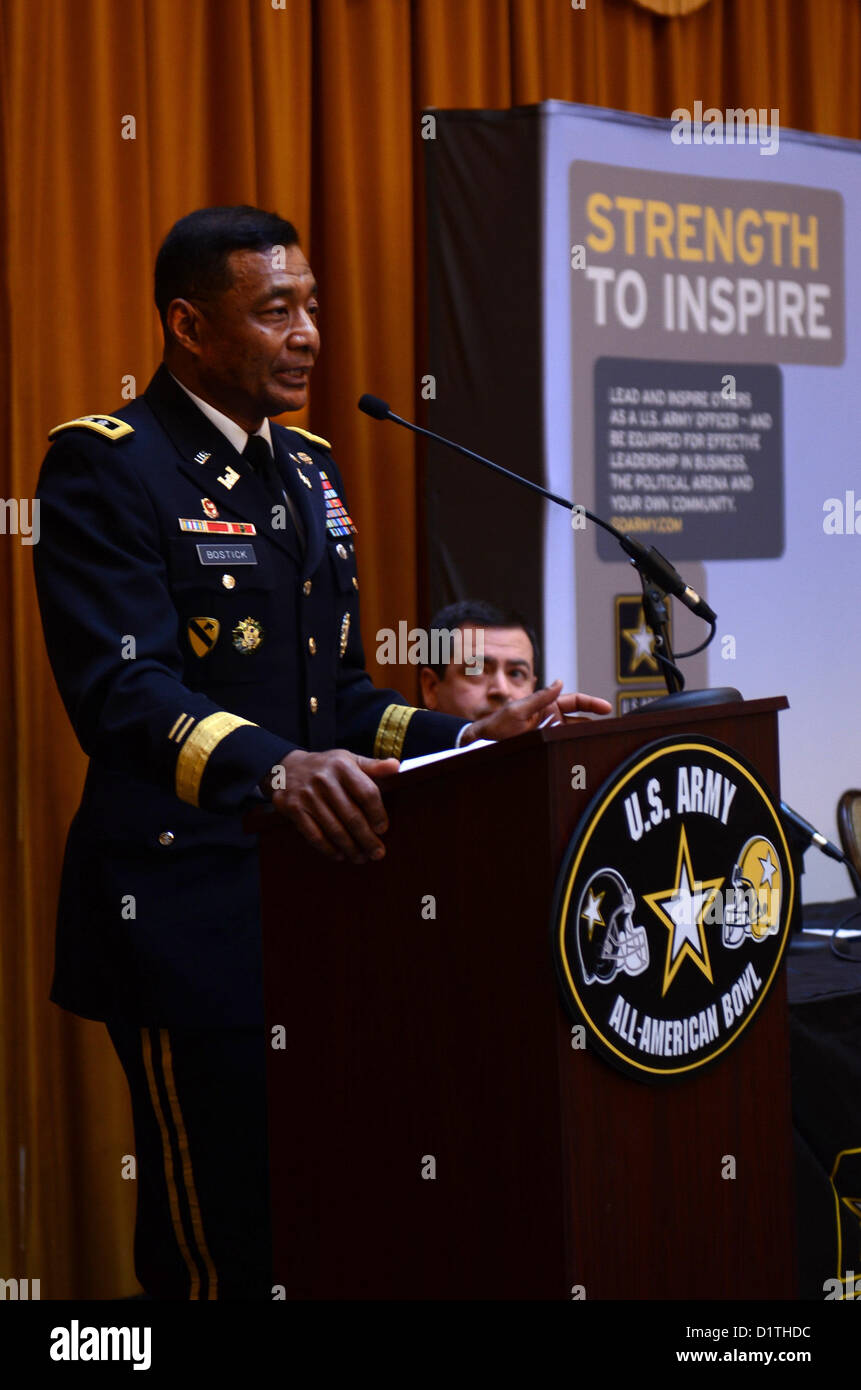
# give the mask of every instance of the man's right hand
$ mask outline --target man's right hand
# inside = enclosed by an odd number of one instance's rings
[[[283,776],[278,776],[270,798],[277,811],[291,821],[309,843],[328,857],[338,861],[346,859],[355,864],[381,859],[386,851],[380,836],[388,830],[388,820],[380,793],[373,779],[397,773],[398,759],[374,759],[337,749],[323,752],[292,751],[282,760]]]

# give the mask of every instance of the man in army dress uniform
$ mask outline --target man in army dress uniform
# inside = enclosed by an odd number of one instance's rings
[[[34,551],[38,593],[48,652],[66,710],[90,762],[82,800],[69,832],[63,871],[52,999],[67,1010],[106,1023],[129,1080],[134,1111],[138,1188],[135,1269],[154,1298],[271,1298],[261,953],[256,839],[242,830],[246,811],[267,796],[316,850],[357,864],[383,857],[386,815],[375,779],[396,769],[397,759],[483,738],[506,737],[577,708],[606,713],[607,703],[549,688],[475,723],[409,707],[396,692],[376,690],[363,667],[354,530],[339,472],[325,439],[269,420],[306,405],[309,376],[319,350],[316,285],[289,221],[243,206],[199,210],[174,225],[156,258],[155,297],[165,335],[164,360],[143,396],[111,416],[86,416],[54,428],[40,478],[41,541]]]

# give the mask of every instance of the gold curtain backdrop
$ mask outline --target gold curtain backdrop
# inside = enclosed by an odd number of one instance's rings
[[[579,10],[565,0],[284,0],[53,0],[2,0],[0,7],[0,156],[6,191],[2,212],[2,498],[32,498],[49,428],[76,415],[118,408],[126,377],[143,390],[160,357],[160,335],[151,297],[152,263],[160,240],[175,218],[200,205],[250,201],[293,219],[321,285],[323,346],[307,415],[290,418],[333,440],[359,531],[365,641],[372,655],[378,628],[416,619],[415,466],[408,437],[359,416],[355,399],[367,388],[409,415],[427,370],[415,324],[421,324],[422,154],[419,114],[423,107],[508,107],[559,98],[663,116],[694,104],[778,108],[781,125],[859,138],[860,0],[711,0],[687,16],[663,17],[631,0],[590,0]],[[122,1177],[123,1158],[135,1150],[125,1081],[102,1026],[65,1015],[49,1003],[55,902],[65,833],[80,794],[85,764],[56,693],[41,638],[29,546],[0,534],[4,698],[0,873],[0,1278],[39,1278],[42,1298],[111,1298],[137,1292],[131,1257],[136,1184]]]

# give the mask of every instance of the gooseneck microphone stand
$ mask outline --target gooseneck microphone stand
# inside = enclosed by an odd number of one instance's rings
[[[577,522],[582,516],[612,535],[627,555],[638,573],[642,587],[644,616],[655,637],[655,655],[664,677],[668,695],[650,703],[650,709],[671,705],[689,707],[741,701],[740,692],[732,687],[690,691],[684,689],[684,678],[676,663],[705,649],[713,639],[716,629],[716,615],[704,600],[686,584],[671,562],[653,547],[648,549],[581,505],[573,502],[459,444],[403,418],[391,411],[387,403],[372,395],[364,394],[358,402],[359,409],[377,420],[389,420],[438,443],[494,471],[566,509],[572,515],[572,528],[579,529]],[[667,600],[670,595],[676,597],[697,616],[709,624],[709,634],[699,646],[674,656],[670,643]]]

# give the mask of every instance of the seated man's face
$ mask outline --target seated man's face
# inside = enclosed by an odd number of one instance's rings
[[[441,679],[429,666],[421,669],[422,696],[426,708],[458,716],[472,721],[492,713],[506,704],[530,694],[535,688],[536,682],[531,641],[523,628],[477,628],[470,624],[463,624],[460,630],[470,636],[463,641],[466,652],[480,652],[483,639],[483,665],[479,674],[477,666],[449,664]]]

